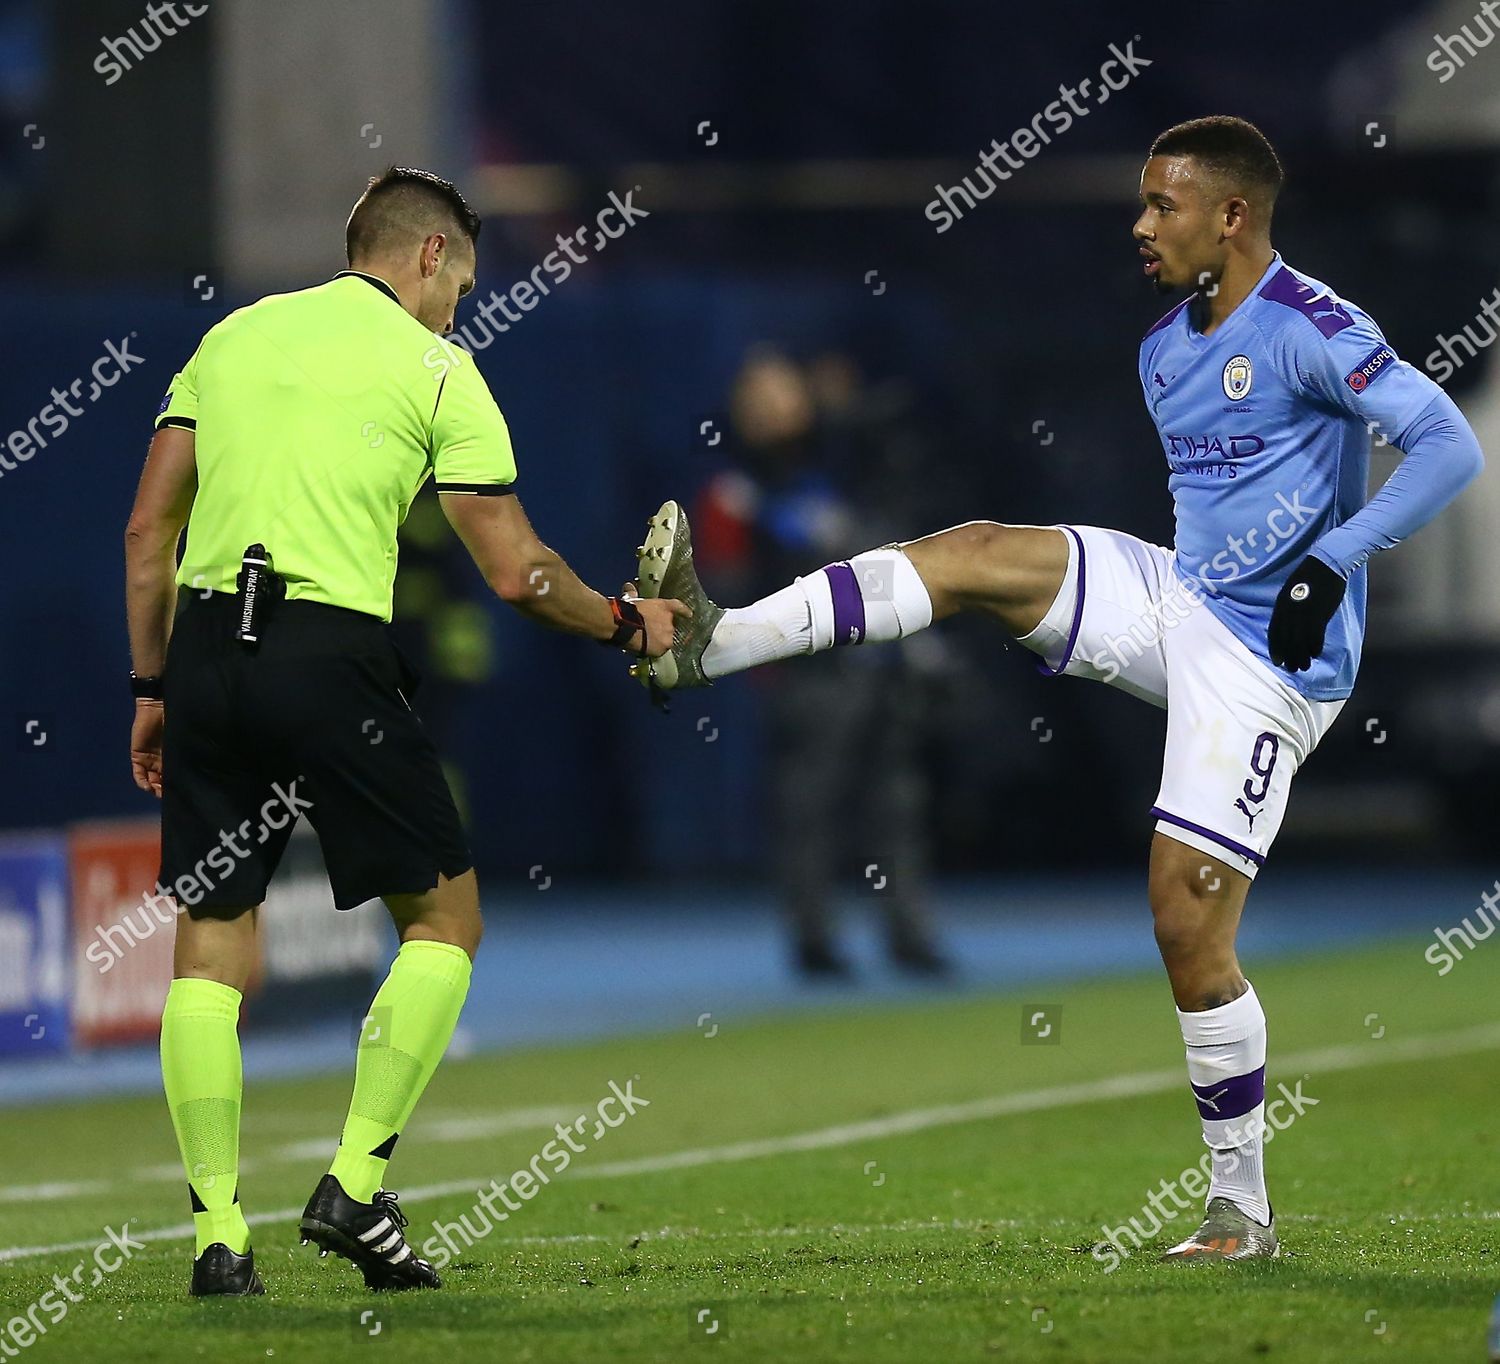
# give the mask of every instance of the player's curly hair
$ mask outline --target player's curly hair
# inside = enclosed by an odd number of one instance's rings
[[[1215,115],[1179,123],[1161,133],[1151,145],[1150,156],[1176,156],[1193,158],[1232,191],[1262,202],[1268,207],[1273,203],[1284,181],[1282,164],[1269,140],[1253,123],[1235,116]]]
[[[378,176],[372,177],[350,216],[346,231],[346,250],[349,261],[378,254],[408,238],[423,239],[432,231],[461,232],[472,244],[478,241],[482,220],[453,183],[425,170],[411,167],[391,166]]]

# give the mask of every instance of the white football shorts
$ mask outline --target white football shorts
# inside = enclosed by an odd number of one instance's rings
[[[1173,551],[1115,530],[1086,526],[1059,526],[1069,540],[1070,561],[1063,587],[1039,627],[1018,641],[1042,657],[1044,673],[1099,680],[1167,709],[1167,731],[1162,780],[1152,813],[1160,832],[1254,877],[1281,826],[1293,777],[1344,705],[1344,701],[1308,700],[1255,656],[1173,571]]]

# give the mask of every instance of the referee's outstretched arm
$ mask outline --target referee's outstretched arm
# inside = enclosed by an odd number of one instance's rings
[[[622,601],[606,597],[584,584],[563,558],[538,539],[516,496],[484,497],[441,492],[440,504],[494,593],[523,614],[550,627],[606,642],[614,641],[653,658],[665,653],[673,645],[674,617],[691,614],[679,600],[659,599]],[[620,614],[621,605],[640,614],[645,639]]]

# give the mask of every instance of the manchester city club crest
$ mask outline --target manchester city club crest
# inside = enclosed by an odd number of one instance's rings
[[[1236,402],[1250,393],[1253,377],[1253,365],[1248,355],[1241,354],[1233,357],[1225,364],[1222,376],[1222,385],[1225,395]]]

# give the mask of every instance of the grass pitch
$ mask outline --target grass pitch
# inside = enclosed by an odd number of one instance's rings
[[[1050,1360],[1078,1364],[1258,1357],[1294,1364],[1383,1359],[1416,1364],[1484,1359],[1484,1328],[1500,1283],[1500,1040],[1493,965],[1478,954],[1439,980],[1415,942],[1260,966],[1252,975],[1270,1016],[1270,1084],[1297,1082],[1316,1104],[1271,1143],[1267,1160],[1286,1253],[1278,1261],[1229,1266],[1161,1266],[1152,1254],[1196,1225],[1186,1212],[1110,1274],[1089,1249],[1203,1154],[1168,993],[1158,977],[1064,984],[1001,997],[764,1020],[715,1016],[716,1033],[688,1018],[678,1032],[445,1063],[391,1165],[417,1245],[473,1207],[475,1190],[526,1166],[553,1135],[552,1122],[592,1109],[614,1080],[650,1101],[447,1267],[440,1293],[369,1296],[348,1264],[296,1246],[295,1216],[327,1162],[346,1104],[349,1075],[247,1086],[242,1189],[267,1298],[193,1303],[185,1294],[191,1239],[158,1237],[94,1287],[29,1348],[30,1357],[75,1360],[641,1360]],[[159,1097],[20,1110],[3,1118],[0,1247],[71,1247],[0,1260],[0,1324],[19,1314],[127,1219],[132,1236],[183,1227],[188,1210],[167,1114]],[[1039,1042],[1026,1029],[1039,1008],[1058,1026]]]

